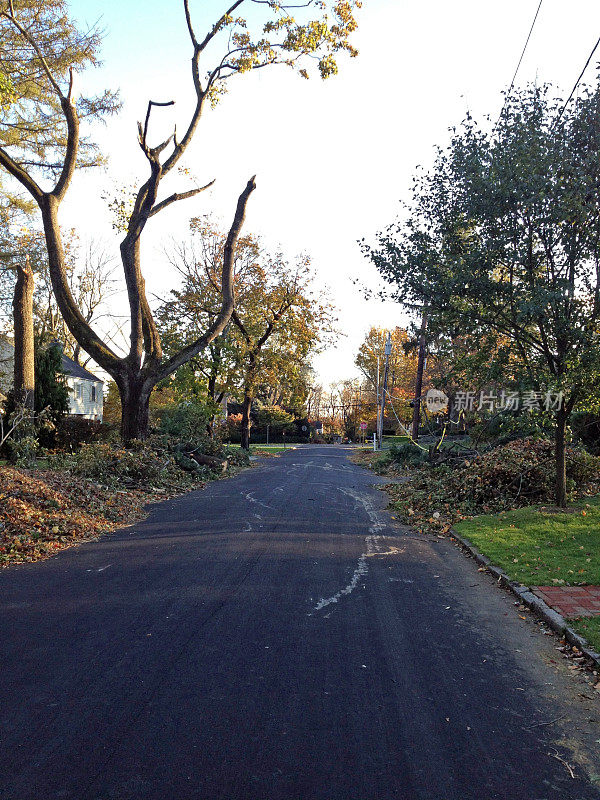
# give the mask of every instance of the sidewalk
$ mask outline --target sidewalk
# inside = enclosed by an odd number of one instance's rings
[[[568,618],[600,616],[600,586],[585,585],[587,586],[540,586],[532,587],[532,592],[562,616]]]

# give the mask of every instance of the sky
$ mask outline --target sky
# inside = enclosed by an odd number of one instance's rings
[[[356,59],[341,59],[339,75],[327,81],[304,80],[282,66],[237,78],[220,104],[204,118],[184,163],[202,185],[215,178],[215,187],[193,199],[179,203],[152,220],[143,244],[144,270],[150,295],[162,296],[177,282],[163,255],[170,240],[185,238],[189,217],[211,213],[229,226],[237,198],[249,177],[256,174],[257,188],[249,204],[245,230],[260,235],[268,248],[281,248],[291,258],[302,252],[310,254],[320,288],[328,287],[343,334],[334,346],[314,359],[318,380],[324,384],[357,376],[353,359],[369,327],[393,327],[410,321],[401,305],[366,299],[355,281],[372,288],[380,286],[376,271],[362,256],[356,240],[369,239],[399,216],[417,165],[430,166],[436,146],[448,142],[448,129],[462,120],[468,111],[477,118],[498,115],[540,0],[364,0],[353,42],[361,52]],[[175,100],[177,105],[156,114],[151,132],[157,143],[175,124],[183,131],[191,102],[189,65],[191,54],[181,2],[170,0],[72,0],[71,9],[82,22],[99,23],[104,30],[103,67],[78,77],[82,92],[108,87],[120,90],[123,110],[94,133],[108,159],[106,169],[79,174],[61,211],[62,226],[77,227],[82,235],[105,240],[118,255],[118,242],[104,198],[145,180],[147,164],[136,143],[136,121],[144,117],[148,100]],[[600,4],[595,0],[544,0],[515,84],[552,81],[567,96],[600,33]],[[219,0],[190,0],[197,32],[205,31],[225,8]],[[185,176],[170,177],[164,193],[190,188]],[[119,314],[124,306],[115,298],[113,307]],[[594,80],[594,61],[585,76]]]

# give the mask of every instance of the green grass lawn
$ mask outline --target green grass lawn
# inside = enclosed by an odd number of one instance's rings
[[[454,526],[457,532],[466,538],[495,564],[505,570],[512,579],[529,586],[539,585],[588,584],[600,585],[600,495],[585,502],[574,504],[565,511],[537,510],[533,508],[525,508],[493,515],[480,516],[460,522]]]
[[[268,445],[264,444],[264,445],[257,444],[251,446],[251,452],[260,451],[277,452],[281,452],[296,448],[295,445],[286,445],[285,447],[282,445]]]
[[[254,444],[250,446],[250,454],[252,454],[256,451],[280,452],[286,451],[292,449],[294,449],[296,445],[292,444],[284,446],[283,444]],[[232,444],[226,446],[235,449],[240,449],[240,444]]]
[[[600,617],[586,617],[568,621],[570,625],[579,635],[584,637],[597,652],[600,652]]]
[[[394,436],[382,436],[382,448],[390,447],[396,444],[401,444],[409,441],[409,437],[406,435],[398,435]],[[371,443],[372,446],[372,440]]]

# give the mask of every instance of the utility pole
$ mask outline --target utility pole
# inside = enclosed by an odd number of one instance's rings
[[[359,389],[358,410],[358,418],[361,419],[361,409],[362,391],[362,387],[360,383],[359,384]],[[359,434],[359,439],[362,433],[362,435],[363,445],[364,443],[364,433],[361,428],[361,434]]]
[[[380,416],[379,417],[380,407],[380,395],[379,391],[380,383],[380,358],[378,354],[377,359],[377,368],[376,391],[376,433],[377,441],[379,442]]]
[[[387,387],[389,368],[389,358],[392,348],[391,335],[389,331],[385,346],[384,352],[385,356],[385,361],[383,383],[381,395],[381,403],[379,417],[378,446],[380,450],[382,446],[382,438]]]
[[[422,386],[426,359],[426,340],[427,318],[427,310],[426,307],[423,311],[419,341],[418,360],[413,411],[412,428],[412,438],[415,442],[418,438],[419,432]]]

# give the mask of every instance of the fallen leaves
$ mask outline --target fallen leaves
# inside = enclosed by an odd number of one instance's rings
[[[0,567],[13,563],[37,561],[66,548],[142,518],[144,505],[154,499],[165,499],[164,490],[155,498],[152,493],[137,488],[115,491],[92,481],[65,472],[46,470],[30,470],[2,467],[0,471]]]

